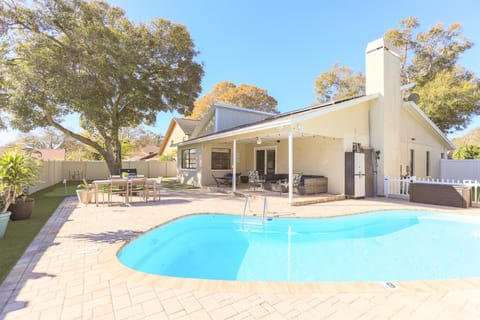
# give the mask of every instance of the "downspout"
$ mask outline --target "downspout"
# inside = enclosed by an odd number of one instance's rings
[[[372,148],[371,135],[371,111],[369,107],[368,114],[368,137],[369,147]]]
[[[289,190],[288,203],[292,205],[293,195],[293,135],[292,131],[290,131],[288,137],[288,176],[289,176],[288,180],[289,186]]]
[[[235,193],[236,191],[236,156],[237,150],[236,152],[237,145],[237,141],[235,138],[233,141],[233,154],[232,159],[233,157],[232,170],[232,192]]]

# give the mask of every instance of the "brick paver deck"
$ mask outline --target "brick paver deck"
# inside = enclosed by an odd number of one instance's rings
[[[201,212],[242,213],[243,199],[229,195],[192,190],[188,191],[163,191],[161,202],[136,203],[129,207],[119,206],[78,206],[76,198],[67,198],[47,223],[0,287],[0,319],[265,319],[480,319],[480,279],[398,282],[398,289],[388,289],[376,282],[348,283],[259,283],[178,279],[144,274],[124,267],[116,260],[116,252],[126,242],[153,227],[180,216]],[[269,202],[269,209],[277,215],[316,216],[340,215],[372,210],[402,208],[423,208],[467,214],[480,214],[480,209],[460,209],[413,205],[407,202],[382,199],[368,200],[348,200],[290,208],[282,197]],[[253,199],[251,208],[260,210],[262,199]]]

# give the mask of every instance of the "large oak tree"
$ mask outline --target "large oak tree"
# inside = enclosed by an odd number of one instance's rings
[[[0,13],[3,35],[2,40],[7,46],[2,61],[5,99],[0,99],[0,108],[11,116],[10,126],[26,132],[37,127],[53,127],[96,150],[106,160],[111,174],[117,174],[121,164],[121,128],[138,126],[143,123],[153,124],[159,111],[177,111],[188,116],[201,89],[202,65],[194,60],[198,53],[186,27],[161,19],[156,19],[148,23],[135,23],[127,19],[123,10],[100,1],[72,0],[36,0],[25,2],[14,0],[3,0],[0,5]],[[81,128],[89,132],[89,137],[73,131],[62,124],[66,116],[73,113],[80,114]]]

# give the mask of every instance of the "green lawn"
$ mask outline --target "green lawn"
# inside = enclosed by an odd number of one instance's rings
[[[64,185],[60,183],[41,191],[32,194],[31,197],[35,198],[35,205],[31,219],[13,221],[9,221],[5,236],[0,241],[0,284],[4,279],[21,256],[25,250],[42,227],[58,206],[66,196],[76,196],[75,190],[79,182],[68,182],[65,194]],[[193,186],[177,183],[174,178],[166,178],[162,180],[162,187],[168,189],[174,190],[185,189],[193,189]]]
[[[177,182],[176,179],[177,178],[163,178],[161,184],[162,188],[170,189],[171,190],[190,189],[198,189],[198,187],[195,187],[191,185],[183,184]]]

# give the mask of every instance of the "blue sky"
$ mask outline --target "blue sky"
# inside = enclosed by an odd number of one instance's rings
[[[329,69],[336,62],[364,72],[364,53],[367,43],[380,37],[389,29],[396,28],[399,20],[409,16],[418,16],[421,24],[420,30],[425,31],[436,23],[442,23],[446,26],[459,21],[463,27],[463,34],[477,44],[462,57],[461,63],[470,70],[480,75],[480,5],[476,0],[438,1],[405,0],[401,1],[332,1],[298,0],[294,1],[248,0],[239,1],[215,0],[107,0],[110,4],[122,7],[129,18],[138,21],[149,21],[156,17],[164,18],[187,27],[200,53],[197,60],[204,64],[205,75],[202,81],[203,94],[207,93],[219,82],[226,80],[237,84],[246,83],[266,89],[278,102],[278,109],[283,112],[306,106],[315,101],[314,82],[319,74]],[[165,133],[169,122],[175,114],[161,113],[153,132]],[[480,118],[476,118],[468,129],[480,127]],[[4,143],[6,135],[1,131],[0,146]],[[70,120],[67,126],[75,128],[75,121]]]

